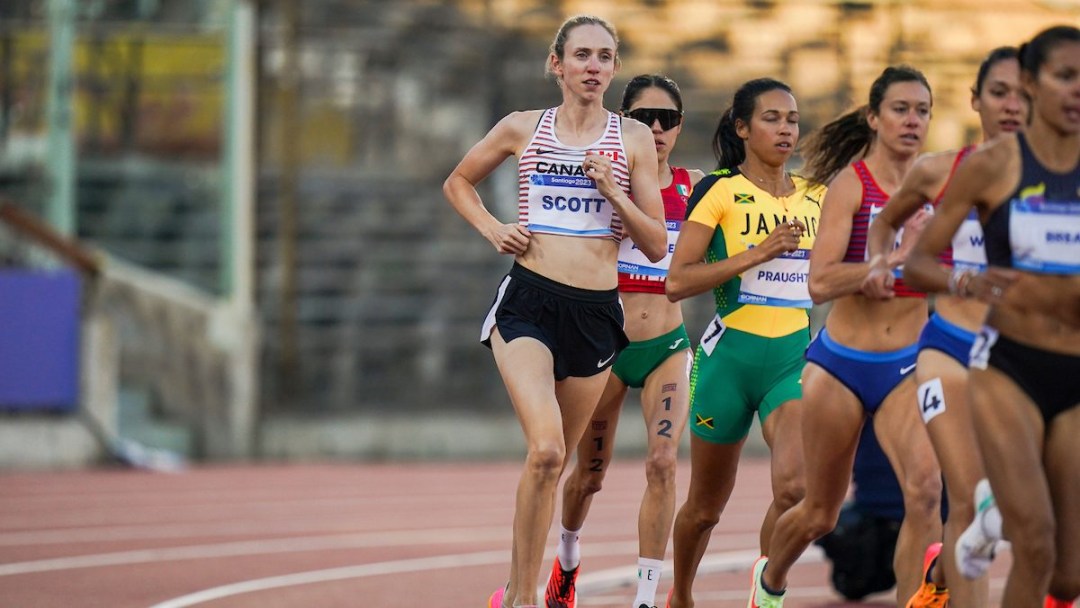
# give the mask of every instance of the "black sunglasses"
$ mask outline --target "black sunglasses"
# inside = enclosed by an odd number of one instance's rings
[[[648,108],[639,108],[627,112],[626,115],[631,118],[651,127],[655,121],[659,120],[662,130],[667,131],[681,124],[683,116],[681,111],[674,109]]]

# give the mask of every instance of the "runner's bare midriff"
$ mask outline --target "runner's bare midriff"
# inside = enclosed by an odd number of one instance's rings
[[[587,238],[545,234],[532,234],[526,253],[517,256],[517,263],[553,281],[577,288],[595,290],[606,290],[618,288],[617,265],[618,244],[610,238]]]

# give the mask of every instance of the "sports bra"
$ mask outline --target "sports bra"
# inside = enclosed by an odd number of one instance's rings
[[[852,221],[852,227],[847,250],[842,262],[859,263],[868,261],[867,240],[870,224],[885,206],[890,196],[879,186],[863,160],[859,160],[852,165],[862,185],[863,191],[862,202]],[[896,276],[894,287],[896,297],[926,297],[925,293],[914,290],[907,286],[901,276]],[[902,229],[897,231],[896,243],[898,247],[902,234]],[[899,275],[897,268],[894,275]]]
[[[1036,159],[1023,133],[1016,133],[1021,157],[1021,174],[1019,185],[1009,197],[991,213],[984,224],[987,260],[990,265],[1009,267],[1044,274],[1080,275],[1080,163],[1064,174],[1051,172]]]

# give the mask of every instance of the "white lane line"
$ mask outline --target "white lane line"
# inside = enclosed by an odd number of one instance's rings
[[[385,532],[385,529],[368,530],[370,522],[355,517],[351,519],[314,519],[295,521],[250,519],[242,522],[230,521],[178,524],[141,524],[79,528],[62,528],[20,532],[0,533],[0,546],[36,546],[58,544],[184,539],[203,537],[229,537],[248,536],[263,537],[307,532],[307,536]],[[480,517],[477,521],[488,521]],[[486,527],[474,529],[490,529]]]
[[[149,608],[184,608],[237,595],[285,587],[348,579],[458,567],[506,563],[507,555],[505,551],[484,552],[393,561],[304,572],[239,582],[207,589],[154,604]],[[703,574],[748,570],[760,554],[756,549],[706,554],[701,561],[698,573]],[[582,596],[593,595],[628,584],[636,578],[636,573],[621,567],[580,576],[578,589]],[[590,545],[589,554],[604,555],[632,552],[638,548],[635,541]],[[802,589],[793,589],[793,597],[837,597],[837,593],[828,587],[811,587]],[[798,559],[797,564],[821,563],[825,560],[824,552],[818,546],[812,546]],[[742,599],[747,591],[726,591],[708,594],[708,599]],[[671,561],[665,562],[665,573],[671,574]],[[1001,586],[1001,581],[994,580],[991,585]]]
[[[244,581],[210,588],[155,604],[149,608],[182,608],[241,594],[292,586],[357,578],[459,567],[507,563],[510,557],[507,550],[400,560],[311,571]],[[597,555],[624,553],[636,551],[638,547],[637,541],[596,544],[590,548],[590,553]]]
[[[343,535],[329,535],[195,545],[93,554],[0,564],[0,577],[54,571],[182,560],[264,555],[342,549],[340,550],[385,547],[415,546],[458,543],[464,545],[481,541],[494,541],[505,540],[507,533],[506,525],[489,527],[425,530],[411,530]],[[630,552],[637,551],[636,545],[630,542],[614,543],[597,543],[596,547],[617,546]],[[725,535],[725,541],[751,542],[754,537],[747,535]],[[606,553],[590,548],[589,552],[599,555]]]
[[[331,521],[306,520],[290,522],[282,521],[258,521],[154,525],[124,525],[82,528],[66,528],[16,532],[0,534],[0,546],[40,546],[44,545],[128,541],[162,540],[179,538],[208,537],[266,536],[275,534],[316,533],[334,534],[363,532],[360,519]]]
[[[151,608],[181,608],[245,593],[306,584],[389,574],[413,572],[456,567],[494,564],[507,561],[508,557],[506,550],[392,561],[306,572],[251,580],[207,589],[154,604]]]
[[[280,539],[222,543],[117,552],[17,562],[0,565],[0,576],[5,576],[61,570],[191,559],[201,559],[339,549],[350,549],[376,547],[455,543],[502,540],[508,534],[505,526],[481,528],[467,528],[452,530],[419,530],[311,537],[296,537]]]
[[[237,595],[285,587],[357,578],[458,567],[506,563],[508,559],[507,551],[490,551],[486,552],[401,560],[304,572],[239,582],[206,589],[155,604],[149,608],[182,608]],[[758,556],[757,550],[706,555],[702,562],[703,572],[719,571],[711,568],[748,568]],[[589,555],[631,554],[639,549],[636,541],[601,543],[589,546]],[[618,568],[621,578],[627,577],[625,568]],[[749,540],[757,539],[756,535],[748,536]],[[606,579],[602,585],[611,584]],[[602,584],[598,581],[589,584]]]

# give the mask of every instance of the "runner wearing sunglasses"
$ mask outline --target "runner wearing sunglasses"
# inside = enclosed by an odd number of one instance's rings
[[[691,587],[711,534],[731,494],[741,451],[756,412],[772,454],[773,501],[761,526],[762,539],[767,538],[777,517],[802,496],[800,417],[798,402],[803,391],[799,382],[804,352],[810,340],[808,309],[811,305],[807,284],[809,253],[817,235],[821,201],[826,190],[784,169],[799,140],[799,114],[795,98],[786,84],[764,77],[741,85],[721,118],[712,143],[719,167],[697,185],[689,203],[689,212],[675,249],[667,283],[667,295],[673,302],[712,290],[716,301],[716,315],[708,325],[695,354],[690,386],[691,476],[688,497],[676,516],[673,536],[674,582],[668,606],[680,608],[693,605]]]
[[[642,108],[626,109],[622,110],[623,115],[628,116],[648,126],[652,127],[655,122],[659,122],[660,132],[668,132],[682,124],[683,116],[683,110],[676,108],[663,108],[641,107]],[[640,76],[636,78],[665,78],[661,76]],[[663,85],[654,85],[658,87]]]
[[[690,341],[683,323],[681,306],[666,299],[664,286],[671,255],[656,263],[649,261],[629,238],[622,241],[619,256],[619,291],[623,304],[629,346],[618,355],[598,406],[578,446],[576,466],[565,481],[563,491],[561,539],[546,595],[547,608],[562,608],[576,605],[575,581],[579,570],[580,552],[578,540],[594,494],[599,491],[612,456],[616,429],[628,388],[641,388],[641,404],[647,432],[646,488],[639,512],[638,588],[632,608],[653,608],[674,515],[676,462],[681,435],[686,423],[689,395]],[[669,249],[674,247],[684,216],[692,187],[704,176],[701,171],[671,166],[668,161],[681,129],[683,104],[680,90],[673,80],[659,75],[640,75],[630,80],[623,93],[622,114],[651,127],[659,162],[658,174],[667,225]]]

